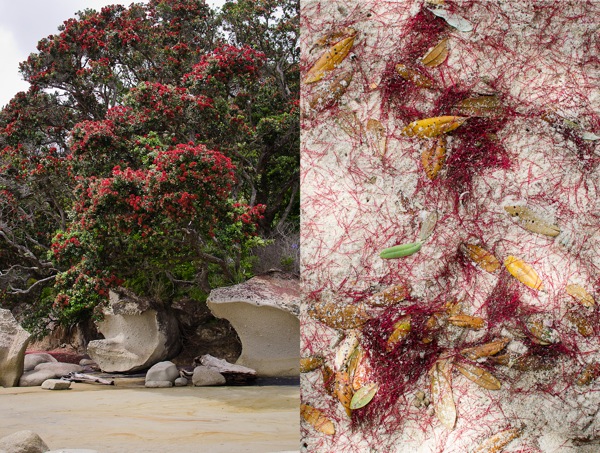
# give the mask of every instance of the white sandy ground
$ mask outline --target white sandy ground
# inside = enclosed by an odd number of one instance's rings
[[[36,431],[51,449],[68,448],[94,449],[102,453],[159,453],[204,451],[214,453],[244,452],[263,453],[298,450],[299,442],[299,388],[295,386],[253,386],[198,388],[190,387],[162,389],[137,388],[73,383],[71,390],[61,391],[43,390],[39,387],[17,388],[0,388],[0,437],[25,429]]]

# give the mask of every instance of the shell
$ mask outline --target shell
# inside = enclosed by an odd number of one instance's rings
[[[503,451],[504,447],[510,443],[513,440],[521,435],[522,431],[517,428],[512,428],[497,433],[482,442],[472,453],[499,453]]]
[[[323,357],[319,356],[307,356],[309,357],[304,357],[300,359],[300,373],[307,373],[313,371],[321,366],[324,362]]]
[[[352,35],[341,40],[334,45],[321,55],[321,56],[309,70],[305,78],[304,83],[308,84],[318,82],[324,77],[326,73],[334,69],[345,59],[353,45],[356,35]]]
[[[505,206],[504,208],[521,227],[529,231],[540,234],[552,237],[556,237],[560,232],[560,228],[556,225],[551,224],[542,219],[539,215],[529,208],[525,206],[516,206]]]
[[[542,280],[531,266],[522,260],[514,256],[510,255],[504,261],[504,265],[512,276],[527,286],[535,290],[542,290],[544,289]]]
[[[438,117],[428,118],[412,122],[403,128],[401,132],[404,135],[408,137],[429,138],[433,138],[445,133],[449,132],[457,128],[461,125],[468,119],[467,117],[453,116],[442,116]]]
[[[328,418],[318,409],[306,404],[300,404],[300,413],[303,419],[314,428],[314,429],[327,435],[335,435],[335,427],[332,421]]]
[[[340,305],[333,302],[325,302],[319,301],[308,308],[308,312],[309,316],[334,329],[353,329],[361,326],[370,319],[364,304]]]
[[[502,387],[500,381],[491,374],[482,368],[470,363],[454,363],[457,370],[470,380],[482,387],[489,390],[498,390]]]
[[[433,81],[429,77],[417,70],[409,67],[403,64],[398,64],[395,66],[395,70],[398,75],[404,79],[414,84],[415,86],[423,88],[433,88]]]
[[[430,372],[431,399],[436,415],[440,421],[447,429],[452,430],[456,422],[457,414],[452,392],[451,379],[451,364],[446,360],[439,360],[433,366]]]
[[[443,134],[432,144],[425,148],[421,155],[421,162],[426,175],[431,180],[435,179],[445,162],[446,158],[447,139]]]
[[[485,324],[485,320],[483,318],[460,314],[461,315],[450,316],[447,321],[451,324],[459,327],[475,329],[476,330],[483,328]]]
[[[395,346],[410,334],[411,328],[411,316],[404,316],[397,321],[394,325],[394,329],[387,341],[387,345],[386,347],[388,351],[393,350]]]
[[[387,139],[385,127],[378,120],[369,118],[367,122],[366,127],[366,131],[367,137],[371,146],[374,151],[374,155],[381,157],[385,156],[387,149]]]
[[[492,253],[481,247],[474,244],[463,244],[460,249],[476,264],[484,270],[491,273],[495,273],[500,267],[500,263],[496,257]]]
[[[583,286],[576,284],[569,284],[565,289],[567,293],[582,305],[589,308],[593,308],[596,305],[593,296],[589,294]]]
[[[480,358],[487,357],[491,356],[496,354],[504,348],[511,340],[507,338],[504,338],[487,343],[473,347],[467,348],[461,350],[461,354],[467,358],[475,361]]]
[[[438,66],[443,63],[446,59],[449,53],[448,46],[448,39],[446,38],[441,41],[424,56],[421,61],[424,66],[430,67],[434,67]]]

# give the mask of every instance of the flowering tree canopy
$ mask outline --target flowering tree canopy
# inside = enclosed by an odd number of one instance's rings
[[[113,286],[123,284],[154,296],[168,297],[185,287],[206,292],[216,285],[238,281],[249,276],[249,251],[281,223],[298,221],[299,151],[298,84],[298,1],[283,0],[253,0],[227,1],[221,12],[214,12],[201,0],[151,0],[147,3],[82,11],[59,27],[59,33],[40,40],[37,51],[21,64],[21,72],[30,85],[29,91],[18,93],[0,113],[0,303],[27,302],[31,304],[31,326],[42,332],[47,321],[74,323],[89,316]]]

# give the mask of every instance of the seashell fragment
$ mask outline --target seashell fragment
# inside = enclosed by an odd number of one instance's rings
[[[461,314],[457,315],[451,316],[447,319],[449,323],[456,326],[466,328],[471,328],[476,330],[480,329],[485,326],[485,321],[483,318],[477,317]]]
[[[444,164],[446,159],[446,152],[447,140],[445,135],[441,135],[436,141],[425,148],[421,155],[421,160],[425,173],[430,180],[434,180]]]
[[[436,117],[413,121],[402,129],[401,133],[408,137],[429,138],[433,138],[445,133],[449,132],[457,128],[461,125],[468,119],[467,117],[453,116],[439,116],[441,117]]]
[[[504,265],[511,275],[527,286],[535,290],[542,290],[544,289],[542,280],[531,266],[522,260],[514,256],[510,255],[504,261]]]
[[[552,237],[556,237],[560,232],[560,228],[556,225],[551,224],[545,221],[531,209],[525,206],[505,206],[504,208],[521,227],[529,231],[540,234]]]
[[[473,244],[463,244],[460,249],[474,262],[485,271],[492,273],[496,272],[500,268],[500,263],[494,255],[488,251],[481,247]]]
[[[467,348],[461,350],[461,354],[467,358],[474,361],[480,358],[488,357],[496,354],[504,348],[511,340],[507,338],[504,338],[487,343],[473,347]]]
[[[586,290],[583,286],[576,284],[569,284],[565,289],[567,293],[582,305],[589,308],[593,308],[595,305],[595,301],[593,297]]]
[[[356,35],[355,34],[341,40],[334,45],[321,55],[321,56],[310,69],[307,74],[304,83],[308,84],[318,82],[324,77],[326,73],[334,69],[345,59],[353,45]]]
[[[323,357],[319,356],[310,356],[306,357],[302,357],[300,360],[300,373],[307,373],[313,371],[321,366],[324,362]]]
[[[432,79],[428,76],[424,74],[416,69],[411,68],[403,64],[400,63],[395,66],[395,70],[397,74],[404,79],[412,83],[416,86],[422,88],[432,88],[434,84]]]
[[[447,429],[452,430],[456,422],[457,414],[452,392],[451,379],[451,365],[448,360],[438,360],[433,366],[430,371],[431,400],[436,415],[440,421]]]
[[[327,435],[335,435],[335,427],[332,421],[328,418],[318,409],[306,404],[300,404],[300,413],[303,419],[316,430],[323,433]]]
[[[387,149],[387,140],[385,127],[378,120],[374,119],[368,119],[366,126],[366,131],[367,137],[371,146],[374,151],[374,155],[381,157],[385,156]]]
[[[456,363],[454,364],[458,371],[470,380],[482,387],[489,390],[498,390],[502,387],[500,381],[491,374],[482,368],[473,364],[467,363]]]
[[[443,8],[426,8],[430,11],[435,15],[443,19],[451,26],[462,32],[468,32],[472,30],[473,26],[469,21],[462,17]]]
[[[351,401],[350,405],[350,409],[355,410],[363,407],[367,405],[373,398],[379,389],[379,385],[376,383],[370,383],[365,385],[358,390],[354,394]]]
[[[482,442],[472,453],[499,453],[503,451],[504,447],[510,443],[513,440],[521,435],[522,431],[517,428],[512,428],[497,433]]]
[[[449,53],[448,46],[448,39],[446,38],[441,41],[424,56],[421,61],[424,66],[431,67],[436,67],[443,63],[446,59]]]

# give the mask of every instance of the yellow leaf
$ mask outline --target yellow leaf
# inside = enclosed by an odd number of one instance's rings
[[[381,157],[385,156],[387,149],[387,139],[385,127],[378,120],[372,119],[368,119],[366,127],[367,135],[372,148],[374,151],[374,155]]]
[[[504,260],[504,265],[511,275],[527,286],[535,290],[543,290],[543,282],[534,269],[528,264],[522,260],[516,257],[511,255]]]
[[[448,322],[455,326],[467,328],[471,328],[476,330],[480,329],[485,325],[485,321],[483,318],[466,315],[457,315],[448,317]]]
[[[465,254],[480,267],[486,271],[492,273],[496,272],[499,268],[500,264],[496,257],[490,252],[479,246],[472,244],[463,244],[462,249]]]
[[[356,35],[354,35],[343,39],[335,44],[322,55],[315,63],[308,72],[304,82],[307,84],[318,82],[324,77],[326,73],[334,69],[345,59],[353,45]]]
[[[334,389],[333,393],[340,402],[345,409],[348,416],[352,415],[351,414],[350,404],[352,399],[353,394],[353,390],[350,382],[348,372],[346,371],[339,371],[335,373]]]
[[[501,382],[490,373],[483,369],[475,365],[467,363],[455,363],[455,366],[458,370],[461,373],[470,380],[482,387],[489,390],[499,390],[501,387]]]
[[[531,209],[525,206],[505,206],[504,208],[522,228],[532,232],[552,237],[558,236],[560,229],[557,225],[554,225],[545,221]]]
[[[401,133],[406,136],[411,137],[415,136],[419,138],[432,138],[451,131],[457,128],[467,120],[467,117],[453,116],[441,116],[439,117],[428,118],[412,122],[402,129]]]
[[[324,361],[323,357],[317,356],[307,356],[309,357],[304,357],[300,359],[300,373],[307,373],[312,371],[318,368],[322,365]]]
[[[379,389],[379,385],[376,383],[369,383],[357,390],[353,396],[351,401],[350,408],[353,410],[361,408],[368,404],[373,398]]]
[[[305,404],[300,404],[300,412],[305,421],[311,425],[314,429],[327,435],[335,435],[335,428],[333,422],[328,418],[319,410],[309,405]]]
[[[387,342],[387,350],[390,351],[404,338],[409,335],[411,328],[411,316],[405,316],[395,323],[393,327],[394,329]]]
[[[310,108],[317,110],[323,110],[331,106],[338,101],[347,90],[353,78],[353,70],[348,70],[338,76],[327,86],[317,91],[310,100],[309,103]]]
[[[595,305],[595,301],[593,297],[586,290],[583,286],[576,284],[569,284],[566,288],[566,292],[582,305],[589,308],[593,308]]]
[[[448,39],[446,38],[441,41],[422,58],[422,64],[428,67],[434,67],[438,66],[443,63],[446,59],[448,55]]]
[[[487,357],[494,355],[503,349],[511,340],[507,338],[503,338],[491,342],[461,350],[461,354],[466,357],[472,360],[476,360],[480,358]]]
[[[421,156],[422,165],[427,176],[430,180],[434,179],[442,168],[446,159],[446,149],[447,143],[446,136],[442,135],[433,143],[426,147]]]
[[[344,28],[330,32],[324,35],[318,39],[309,51],[310,52],[316,48],[323,48],[331,45],[338,42],[344,38],[351,36],[355,36],[358,32],[356,30],[350,27],[344,27]]]
[[[447,429],[452,430],[456,422],[456,407],[453,399],[451,383],[450,363],[446,360],[440,360],[435,363],[430,371],[431,385],[431,399],[435,413],[440,421]]]
[[[484,441],[472,452],[475,453],[499,453],[503,451],[504,447],[510,443],[513,440],[521,435],[521,430],[516,428],[511,428],[513,429],[508,429],[495,434]]]
[[[433,87],[433,81],[426,75],[422,73],[403,64],[396,64],[395,69],[396,73],[406,80],[421,88],[429,88]]]

